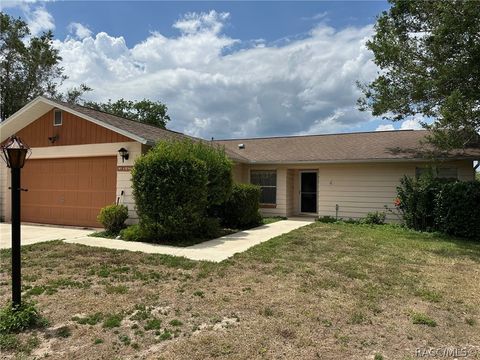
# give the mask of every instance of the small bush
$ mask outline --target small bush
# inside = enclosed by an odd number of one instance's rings
[[[259,212],[260,188],[257,186],[249,184],[234,184],[230,196],[223,206],[222,219],[225,226],[232,228],[246,228],[258,225],[261,223],[261,217]]]
[[[134,224],[120,231],[120,235],[121,239],[128,241],[150,242],[154,241],[157,235],[157,231],[151,226],[149,226],[144,224],[143,223],[141,227],[140,224]]]
[[[112,234],[117,234],[124,228],[124,224],[128,217],[128,208],[123,205],[110,205],[101,209],[101,210],[96,220],[103,225],[107,233]]]
[[[384,212],[374,211],[376,212],[369,212],[363,220],[362,222],[365,224],[378,225],[386,224],[385,223],[386,217],[386,213]]]
[[[480,240],[480,182],[475,181],[469,182],[457,182],[445,184],[436,197],[435,218],[435,222],[437,229],[445,233],[456,236]]]
[[[42,327],[46,325],[46,320],[41,317],[34,304],[29,302],[23,302],[19,308],[13,309],[11,304],[8,304],[0,309],[0,334],[7,334],[20,332],[29,328]]]
[[[322,223],[334,223],[338,220],[331,216],[322,216],[315,220]]]

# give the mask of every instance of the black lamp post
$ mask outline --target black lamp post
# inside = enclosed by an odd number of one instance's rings
[[[15,310],[21,305],[21,243],[20,222],[21,216],[20,212],[21,200],[20,194],[21,190],[20,177],[20,173],[28,156],[31,152],[30,148],[16,136],[12,136],[1,146],[2,156],[7,165],[11,170],[11,201],[12,251],[12,305]]]

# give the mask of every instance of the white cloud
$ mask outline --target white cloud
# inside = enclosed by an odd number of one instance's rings
[[[184,34],[196,34],[200,32],[210,32],[214,34],[218,34],[223,27],[224,23],[229,17],[229,13],[218,13],[214,10],[212,10],[208,13],[187,13],[172,26],[178,29]]]
[[[53,17],[44,7],[38,7],[34,9],[29,9],[25,14],[27,23],[31,33],[34,36],[40,35],[42,32],[55,29],[55,25]]]
[[[68,28],[69,32],[73,34],[75,36],[80,39],[83,39],[92,35],[92,31],[87,27],[81,23],[73,22],[69,24]]]
[[[393,124],[380,124],[376,129],[376,131],[381,131],[402,130],[418,130],[423,129],[421,122],[422,120],[418,118],[413,118],[411,119],[407,119],[405,120],[401,123],[399,128],[395,128]]]
[[[38,0],[2,0],[0,3],[0,10],[2,10],[6,8],[18,8],[25,9],[31,4],[38,2]]]
[[[326,10],[325,12],[321,12],[316,14],[312,16],[304,17],[300,18],[303,20],[312,20],[316,21],[325,19],[328,15],[328,13]]]
[[[401,130],[406,130],[410,129],[417,130],[422,129],[422,124],[421,126],[420,120],[416,119],[408,119],[404,121],[403,121],[400,127]]]
[[[236,51],[232,46],[240,42],[221,33],[225,23],[229,18],[229,14],[212,11],[207,13],[189,13],[172,25],[181,32],[176,37],[167,37],[155,31],[143,41],[129,48],[122,37],[115,37],[103,32],[85,37],[69,37],[63,41],[54,41],[63,59],[62,65],[70,79],[64,83],[65,89],[83,82],[94,88],[91,99],[101,101],[123,97],[131,99],[149,98],[166,102],[171,118],[170,128],[207,138],[215,138],[332,132],[357,127],[369,120],[369,114],[358,112],[355,103],[360,93],[355,84],[355,80],[368,81],[374,78],[376,70],[364,42],[372,33],[372,26],[336,30],[323,24],[316,27],[306,36],[280,45],[261,42],[261,46],[256,46],[255,41],[245,42]]]
[[[378,126],[375,131],[390,131],[395,130],[394,126],[391,124],[382,124]]]
[[[37,0],[2,0],[0,3],[0,10],[7,8],[17,8],[21,10],[27,23],[30,30],[32,36],[36,36],[41,34],[42,32],[55,29],[55,23],[53,17],[46,9],[44,5],[45,1],[41,1],[42,5],[34,5],[41,2]]]

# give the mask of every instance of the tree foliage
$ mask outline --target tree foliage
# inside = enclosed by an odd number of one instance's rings
[[[40,95],[49,95],[54,96],[58,87],[66,77],[62,74],[63,69],[59,64],[60,58],[58,49],[52,46],[53,36],[52,32],[48,31],[39,36],[31,36],[28,26],[23,20],[14,18],[0,11],[0,120],[4,120],[34,98]]]
[[[116,101],[112,101],[110,98],[106,103],[93,102],[93,101],[83,103],[85,106],[122,117],[148,124],[160,127],[165,129],[166,123],[171,119],[167,113],[167,106],[159,101],[153,101],[146,99],[137,101],[126,100],[122,98]]]
[[[480,126],[480,1],[436,1],[390,0],[391,8],[379,16],[375,25],[375,34],[371,40],[367,42],[367,47],[374,52],[374,61],[381,70],[372,83],[360,85],[364,95],[359,101],[359,109],[364,110],[371,110],[373,115],[396,121],[417,115],[435,120],[433,125],[422,124],[432,130],[431,141],[442,149],[465,147],[469,142],[477,141]]]

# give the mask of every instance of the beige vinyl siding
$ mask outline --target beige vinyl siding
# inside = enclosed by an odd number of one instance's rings
[[[415,176],[415,169],[419,166],[426,166],[426,163],[416,162],[388,162],[390,163],[330,164],[303,165],[299,164],[289,165],[242,165],[249,170],[277,170],[277,208],[261,208],[262,215],[269,215],[290,216],[299,214],[299,175],[301,170],[318,171],[318,216],[336,216],[335,206],[339,205],[338,217],[347,219],[352,218],[356,219],[363,218],[370,211],[385,211],[385,205],[396,213],[393,203],[396,196],[396,187],[400,184],[400,180],[404,175]],[[458,179],[464,181],[474,180],[473,162],[469,160],[445,162],[439,166],[457,167],[458,171]],[[387,220],[392,221],[398,221],[398,217],[387,210]]]
[[[294,214],[295,207],[294,206],[294,193],[295,189],[294,185],[295,179],[294,172],[296,171],[292,169],[288,169],[287,172],[287,179],[286,183],[287,187],[286,191],[287,199],[286,216],[290,216]]]
[[[248,170],[245,164],[239,163],[235,163],[233,167],[232,172],[233,181],[239,183],[248,183],[249,179],[248,174]]]

